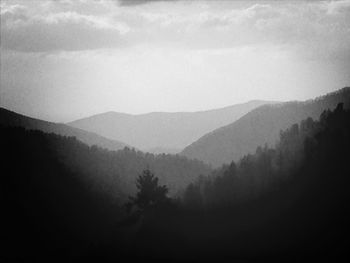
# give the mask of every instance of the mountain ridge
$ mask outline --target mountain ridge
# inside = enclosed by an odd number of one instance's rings
[[[29,130],[39,130],[48,133],[54,133],[60,135],[67,136],[71,136],[75,137],[82,142],[90,146],[94,145],[111,150],[115,150],[115,151],[123,149],[125,147],[132,147],[124,143],[116,140],[112,140],[91,132],[86,131],[78,128],[71,127],[65,124],[61,123],[56,123],[38,119],[32,117],[17,113],[13,111],[0,107],[0,125],[11,127],[22,127]]]
[[[66,124],[81,120],[87,119],[101,115],[115,114],[119,115],[130,116],[134,116],[136,117],[141,116],[145,116],[153,114],[170,114],[168,115],[175,114],[185,114],[204,113],[218,111],[219,111],[246,104],[259,103],[271,103],[273,104],[284,103],[280,101],[266,100],[260,100],[256,99],[254,100],[250,100],[246,102],[240,103],[235,104],[222,107],[203,110],[189,111],[173,111],[175,112],[168,111],[154,111],[143,113],[135,114],[123,112],[115,111],[110,111],[94,114],[90,116],[77,119],[78,120],[74,120],[64,123]]]
[[[232,160],[237,161],[246,154],[253,153],[257,147],[266,144],[272,146],[277,141],[280,130],[284,130],[291,125],[309,117],[317,119],[324,110],[335,108],[339,102],[345,102],[345,107],[349,107],[350,95],[350,86],[315,98],[304,101],[294,101],[272,104],[274,105],[263,105],[251,111],[234,122],[228,125],[219,128],[202,136],[202,137],[184,149],[180,154],[191,159],[197,159],[212,165],[214,167],[218,167],[223,164],[231,162]]]
[[[271,103],[277,103],[273,101],[253,100],[248,102],[237,104],[216,109],[191,112],[154,112],[136,115],[116,112],[108,112],[95,115],[67,123],[68,125],[99,134],[105,137],[122,141],[145,151],[149,149],[182,149],[206,133],[231,122],[235,120],[251,110],[261,105]]]

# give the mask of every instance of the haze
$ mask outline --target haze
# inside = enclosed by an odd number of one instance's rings
[[[222,107],[255,99],[280,101],[308,99],[350,85],[350,1],[251,1],[247,2],[231,1],[93,1],[84,0],[39,1],[1,1],[1,76],[0,103],[3,107],[38,118],[58,122],[65,122],[107,111],[114,111],[135,114],[157,111],[175,112],[180,111],[196,111]]]

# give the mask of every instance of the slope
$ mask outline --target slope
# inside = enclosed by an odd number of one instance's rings
[[[65,136],[71,136],[75,137],[82,142],[90,146],[94,145],[111,150],[118,150],[122,149],[127,146],[126,144],[115,140],[108,139],[94,133],[85,131],[77,128],[74,128],[64,124],[49,122],[33,118],[16,113],[0,107],[0,125],[11,127],[22,127],[31,130],[40,130],[47,133],[53,133]]]
[[[158,153],[164,152],[167,153],[173,153],[178,149],[182,149],[199,138],[206,133],[228,124],[236,120],[248,112],[257,107],[270,102],[266,101],[252,101],[220,109],[197,112],[181,112],[171,113],[159,112],[137,115],[133,115],[121,113],[111,112],[104,113],[75,121],[67,124],[70,126],[97,133],[105,137],[122,141],[134,146],[142,150]]]
[[[280,131],[286,129],[293,124],[310,117],[316,120],[325,109],[334,109],[339,102],[345,102],[345,108],[349,108],[350,88],[348,87],[315,99],[302,102],[289,102],[270,105],[264,105],[255,109],[248,113],[238,120],[230,124],[205,135],[182,151],[182,155],[192,159],[197,159],[212,165],[214,167],[218,167],[223,164],[238,160],[245,155],[251,153],[255,152],[257,147],[265,144],[273,146],[279,138]]]

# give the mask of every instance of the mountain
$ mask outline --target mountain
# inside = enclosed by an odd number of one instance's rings
[[[182,149],[196,140],[206,133],[233,122],[248,112],[263,104],[272,103],[268,101],[258,101],[256,100],[219,109],[196,112],[181,112],[173,113],[157,112],[138,115],[134,115],[112,112],[103,113],[69,123],[70,126],[97,133],[107,138],[119,140],[134,146],[144,151],[150,151],[156,153],[173,153],[177,151],[173,149]]]
[[[96,147],[89,147],[74,138],[53,134],[49,134],[36,130],[28,130],[18,127],[5,127],[0,124],[1,174],[0,190],[1,194],[0,202],[2,214],[7,216],[2,218],[1,238],[5,244],[1,258],[1,262],[22,261],[29,261],[44,262],[46,257],[52,259],[58,255],[64,255],[66,259],[71,250],[77,255],[83,250],[87,251],[92,248],[84,247],[84,241],[89,244],[96,242],[114,231],[116,222],[122,216],[122,209],[116,202],[120,200],[101,188],[93,187],[100,186],[102,182],[96,171],[94,177],[90,176],[85,171],[69,165],[65,159],[71,160],[74,153],[84,160],[86,152]],[[60,152],[67,149],[71,145],[70,152]]]
[[[77,128],[74,128],[64,124],[49,122],[33,118],[16,113],[0,107],[0,125],[12,127],[16,126],[25,128],[31,130],[40,130],[47,133],[53,133],[65,136],[71,136],[75,137],[82,142],[90,146],[94,145],[111,150],[118,150],[122,149],[127,146],[126,144],[115,140],[108,139],[94,133],[85,131]]]
[[[169,187],[169,194],[172,195],[176,194],[201,175],[209,174],[211,170],[209,166],[197,160],[190,160],[182,156],[166,154],[156,155],[139,151],[125,147],[124,149],[116,151],[110,151],[95,145],[89,146],[73,137],[63,136],[52,133],[47,133],[37,130],[27,130],[22,127],[5,127],[0,125],[0,135],[2,134],[0,142],[0,146],[7,144],[9,148],[13,147],[13,151],[19,154],[28,153],[32,151],[38,157],[33,165],[33,169],[40,171],[41,167],[46,167],[46,157],[48,162],[52,160],[57,161],[65,171],[71,171],[78,175],[80,179],[88,184],[89,189],[95,190],[106,193],[125,201],[128,195],[133,194],[136,190],[136,178],[145,169],[149,169],[159,178],[159,182]]]
[[[286,129],[293,124],[309,117],[314,119],[318,119],[321,113],[327,109],[334,109],[339,102],[344,102],[347,109],[350,103],[350,86],[340,90],[315,99],[302,102],[295,101],[270,105],[263,105],[253,110],[234,122],[205,135],[198,140],[187,147],[180,154],[191,159],[197,159],[212,165],[214,167],[218,167],[223,164],[238,160],[245,155],[250,153],[254,153],[257,147],[265,144],[273,146],[279,138],[280,131]]]

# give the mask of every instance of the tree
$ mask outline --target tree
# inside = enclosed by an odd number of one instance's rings
[[[138,177],[136,181],[136,185],[138,190],[136,197],[130,197],[131,202],[126,205],[130,208],[135,205],[141,210],[144,210],[150,207],[159,205],[160,204],[165,203],[169,200],[167,196],[168,189],[165,185],[161,186],[158,183],[159,179],[156,177],[154,175],[149,169],[145,169]]]
[[[202,201],[203,203],[202,196],[200,190],[200,183],[195,184],[191,183],[190,183],[186,189],[184,195],[184,201],[187,207],[192,208],[201,208],[202,206]]]

